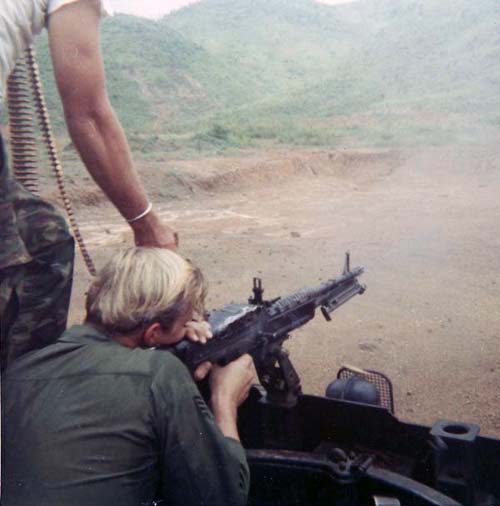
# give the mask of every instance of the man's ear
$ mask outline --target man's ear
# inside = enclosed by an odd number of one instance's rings
[[[160,342],[159,340],[161,336],[162,332],[162,328],[159,322],[154,322],[147,326],[143,332],[143,341],[147,348],[151,348],[156,346]]]

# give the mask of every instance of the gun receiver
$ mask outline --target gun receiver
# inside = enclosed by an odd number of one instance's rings
[[[358,278],[363,272],[363,268],[350,269],[350,260],[348,252],[343,273],[337,278],[329,280],[317,286],[303,289],[283,298],[279,297],[269,301],[264,300],[261,278],[253,278],[253,295],[247,304],[228,304],[221,309],[210,312],[209,319],[214,337],[204,345],[185,340],[169,349],[181,359],[192,372],[204,361],[225,365],[247,352],[253,357],[262,386],[266,389],[269,400],[282,404],[293,405],[297,396],[301,393],[300,380],[288,357],[288,353],[282,347],[283,342],[290,337],[289,333],[305,324],[315,317],[316,308],[320,308],[326,320],[331,320],[330,314],[353,297],[365,291],[365,286],[358,282]]]

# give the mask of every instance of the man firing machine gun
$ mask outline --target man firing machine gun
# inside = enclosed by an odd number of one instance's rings
[[[328,319],[331,312],[364,289],[357,281],[363,269],[350,270],[348,258],[342,275],[317,287],[304,289],[285,298],[264,302],[261,280],[254,279],[254,295],[246,305],[229,305],[210,315],[214,336],[205,344],[201,344],[209,335],[205,323],[192,321],[195,315],[202,314],[206,287],[200,271],[173,252],[155,248],[132,248],[114,256],[92,283],[86,299],[87,316],[84,325],[71,327],[53,344],[19,358],[6,372],[2,402],[5,433],[3,452],[6,464],[2,467],[3,506],[47,506],[55,504],[106,506],[114,502],[123,506],[154,504],[159,498],[169,505],[198,506],[242,505],[246,503],[250,474],[237,427],[237,409],[247,398],[251,384],[256,382],[254,363],[271,404],[291,408],[301,393],[300,380],[282,346],[291,331],[311,320],[319,306]],[[197,391],[188,369],[195,378],[207,373],[206,363],[213,363],[210,375],[210,392],[204,401]]]
[[[316,310],[319,307],[326,320],[331,320],[330,314],[353,297],[365,291],[365,286],[359,283],[358,278],[364,271],[361,267],[350,270],[350,256],[347,252],[344,268],[341,276],[323,283],[319,286],[303,289],[288,296],[267,301],[263,299],[262,281],[258,278],[253,279],[253,296],[249,298],[248,304],[229,304],[220,309],[210,313],[209,320],[214,337],[206,344],[186,341],[182,341],[171,349],[187,366],[193,372],[204,362],[218,363],[224,365],[247,352],[252,356],[262,385],[265,389],[270,402],[288,405],[293,404],[301,391],[300,380],[289,358],[287,351],[281,346],[290,336],[290,332],[302,326],[314,318]]]
[[[500,440],[478,436],[479,426],[441,419],[430,427],[401,422],[395,417],[389,382],[375,372],[343,368],[325,397],[301,394],[300,381],[282,345],[291,331],[311,320],[319,307],[328,319],[331,312],[365,288],[358,281],[362,268],[350,269],[348,256],[343,274],[316,287],[303,289],[287,297],[264,301],[261,280],[254,280],[254,292],[248,304],[231,304],[209,314],[214,336],[205,345],[182,341],[183,336],[200,341],[210,336],[191,321],[195,313],[202,313],[205,290],[202,273],[173,253],[162,249],[138,248],[116,255],[88,291],[86,325],[69,328],[56,343],[20,358],[7,372],[2,406],[5,426],[2,506],[47,506],[55,504],[106,506],[172,505],[325,506],[500,506],[500,483],[497,478],[500,459]],[[204,401],[191,378],[206,370],[207,361],[215,362],[210,375],[211,391]],[[263,386],[249,387],[255,380],[253,361]]]

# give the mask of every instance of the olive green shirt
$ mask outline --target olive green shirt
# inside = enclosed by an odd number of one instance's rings
[[[249,472],[243,448],[238,441],[225,437],[220,431],[185,366],[174,356],[166,351],[127,348],[99,333],[93,327],[83,325],[70,328],[53,344],[23,356],[8,369],[2,382],[2,506],[139,506],[160,497],[169,505],[233,506],[245,504],[249,485]]]

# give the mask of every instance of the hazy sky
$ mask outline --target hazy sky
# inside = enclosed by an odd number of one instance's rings
[[[171,11],[195,2],[200,0],[108,0],[116,12],[122,12],[142,16],[156,18],[154,17],[159,17]],[[320,0],[322,3],[333,4],[347,3],[354,0]]]

